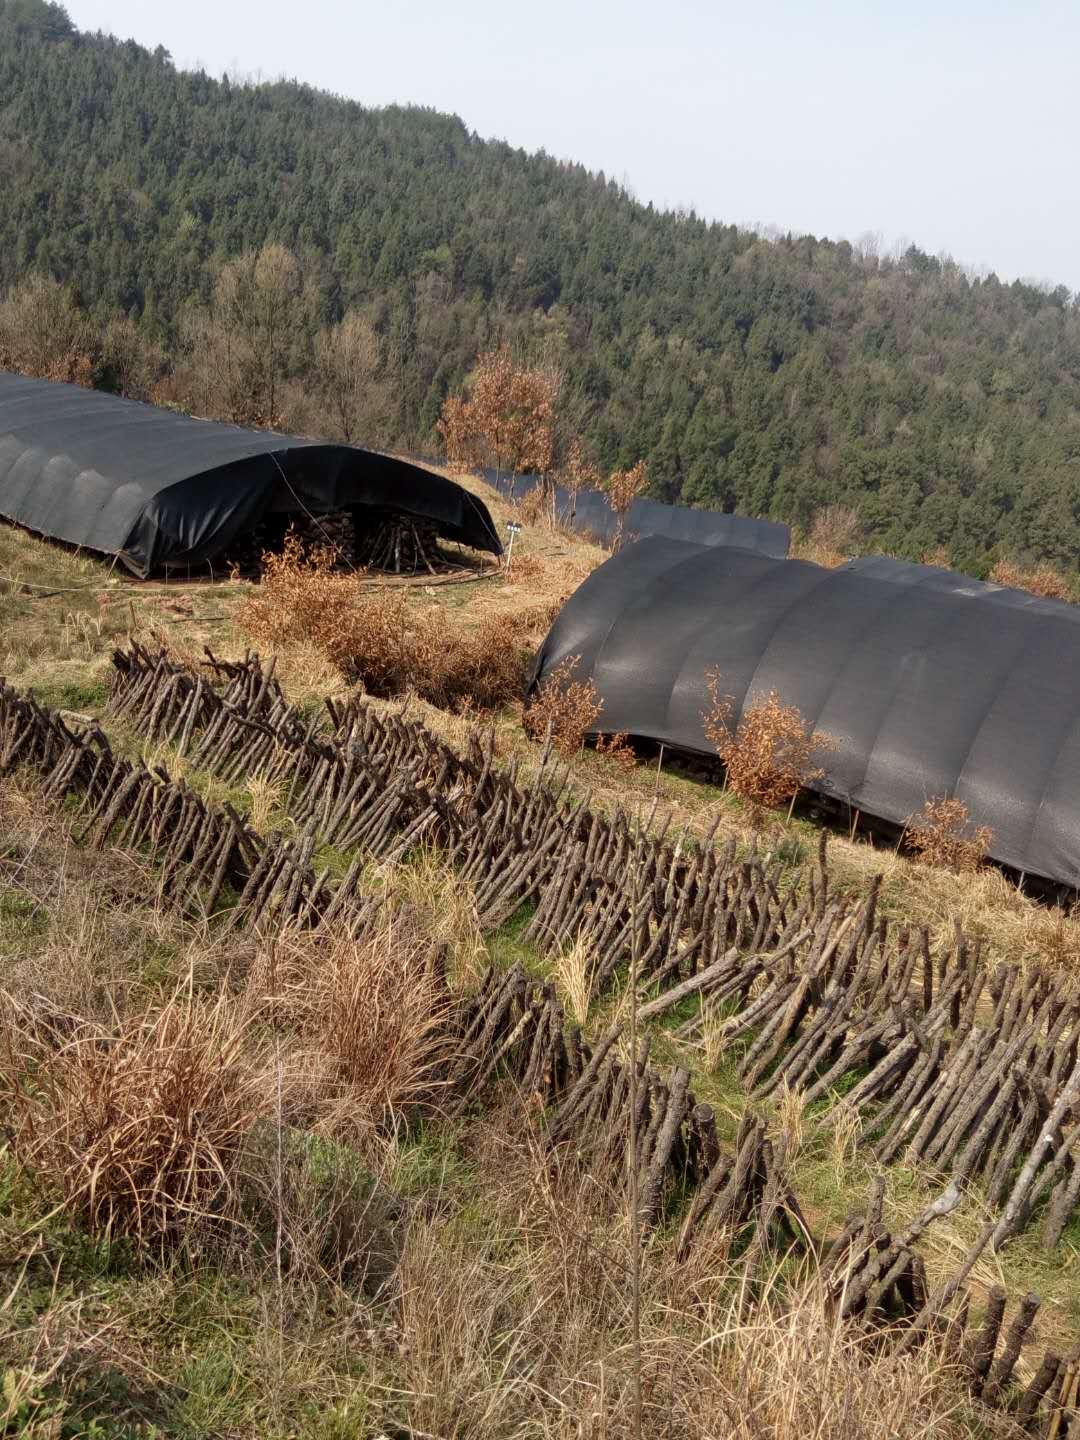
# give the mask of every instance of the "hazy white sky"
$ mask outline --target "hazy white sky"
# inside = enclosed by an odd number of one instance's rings
[[[582,162],[625,181],[641,200],[694,207],[702,216],[856,240],[863,232],[882,232],[887,247],[906,239],[967,264],[1080,289],[1080,188],[1076,180],[1080,93],[1080,0],[772,0],[712,0],[549,0],[527,7],[500,0],[304,0],[184,0],[166,5],[138,0],[67,0],[75,25],[165,46],[180,66],[294,77],[372,105],[396,101],[456,112],[477,133]]]

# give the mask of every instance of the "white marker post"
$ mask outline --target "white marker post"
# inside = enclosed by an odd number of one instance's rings
[[[519,522],[509,521],[506,526],[510,536],[510,540],[507,553],[506,566],[506,572],[509,576],[514,540],[517,534],[521,531],[522,527]]]

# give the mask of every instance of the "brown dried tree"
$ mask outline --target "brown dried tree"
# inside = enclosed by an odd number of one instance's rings
[[[645,461],[640,461],[629,469],[614,472],[608,477],[605,486],[611,505],[617,516],[617,526],[613,544],[613,549],[618,550],[622,542],[625,529],[626,517],[635,499],[644,492],[648,484],[647,467]]]
[[[442,439],[447,460],[455,468],[470,470],[479,465],[478,438],[474,430],[472,409],[463,396],[457,394],[446,397],[436,428]]]
[[[438,427],[451,463],[474,464],[478,458],[491,462],[498,471],[514,475],[525,473],[549,474],[553,465],[556,406],[562,379],[561,372],[553,366],[529,367],[515,363],[509,346],[503,345],[480,356],[470,381],[468,397],[452,396],[446,401]]]
[[[576,512],[577,497],[581,490],[602,488],[602,479],[598,468],[587,458],[582,441],[576,436],[569,441],[565,458],[557,476],[561,484],[569,493],[571,498],[570,514],[571,518]]]
[[[821,752],[838,748],[834,737],[809,727],[796,706],[784,703],[774,691],[747,705],[737,723],[734,719],[734,700],[723,693],[719,671],[711,669],[705,673],[710,705],[702,717],[705,736],[726,766],[728,788],[750,803],[753,812],[786,804],[792,805],[800,790],[825,774],[815,757]]]

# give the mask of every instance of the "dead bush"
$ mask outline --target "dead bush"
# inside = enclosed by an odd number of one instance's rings
[[[324,654],[348,681],[361,684],[368,693],[385,698],[411,691],[438,707],[455,710],[467,705],[482,709],[498,708],[516,697],[520,690],[525,655],[521,617],[494,616],[483,619],[475,628],[449,624],[444,610],[413,605],[402,590],[364,591],[364,575],[335,573],[336,552],[330,546],[306,550],[297,536],[289,535],[282,552],[263,556],[263,580],[238,609],[237,624],[257,643],[272,646],[309,644]]]
[[[596,742],[597,753],[613,761],[623,769],[628,771],[634,769],[638,757],[629,742],[627,731],[598,736]]]
[[[613,472],[605,482],[605,489],[611,506],[618,518],[612,547],[616,552],[620,548],[623,540],[627,515],[635,499],[644,493],[649,483],[646,462],[640,461],[628,470]]]
[[[944,545],[940,544],[922,553],[921,558],[921,564],[948,570],[952,568],[951,554]]]
[[[524,713],[523,722],[526,733],[533,739],[543,741],[550,732],[552,742],[562,755],[571,758],[581,750],[586,735],[602,711],[603,703],[592,680],[583,682],[573,680],[572,675],[580,661],[580,656],[570,656],[559,663],[538,687]]]
[[[966,805],[956,797],[941,796],[929,799],[920,814],[908,822],[907,841],[923,863],[961,873],[975,872],[984,864],[993,836],[992,830],[985,826],[972,829]]]
[[[262,557],[262,580],[238,609],[237,623],[244,632],[259,643],[274,646],[310,641],[346,674],[357,656],[363,656],[366,681],[375,694],[393,686],[401,655],[401,639],[405,626],[405,598],[400,591],[385,591],[373,596],[364,594],[362,573],[341,574],[334,571],[339,555],[331,546],[306,547],[296,533],[289,533],[280,553],[265,552]]]
[[[554,508],[552,496],[548,494],[543,486],[537,486],[522,496],[517,505],[518,513],[522,522],[528,525],[551,524],[554,519]]]
[[[495,615],[483,618],[475,629],[448,627],[444,611],[431,610],[420,614],[406,639],[406,671],[410,688],[430,703],[447,710],[469,708],[496,710],[520,695],[526,659],[521,619],[510,615]]]
[[[704,733],[726,767],[727,781],[731,790],[756,808],[773,808],[793,801],[800,790],[825,774],[814,758],[818,752],[837,748],[837,740],[823,732],[810,730],[797,707],[783,702],[776,692],[770,692],[746,708],[736,726],[733,719],[734,701],[722,693],[720,675],[715,669],[705,673],[711,708],[702,715]]]
[[[0,1092],[7,1115],[12,1152],[38,1185],[99,1236],[128,1238],[140,1246],[159,1246],[176,1241],[190,1222],[222,1215],[232,1202],[239,1158],[250,1126],[267,1111],[268,1102],[250,1054],[255,1018],[224,998],[213,1004],[176,998],[155,1013],[133,1015],[108,1028],[84,1021],[66,1042],[54,1049],[35,1029],[22,1025],[24,1011],[10,1003],[0,1049]]]
[[[857,511],[850,507],[835,503],[826,506],[816,512],[812,521],[808,537],[811,545],[823,552],[829,552],[846,559],[854,554],[864,542],[865,534],[863,522]]]
[[[998,561],[990,572],[990,580],[997,584],[1023,590],[1041,598],[1069,601],[1073,599],[1072,589],[1067,580],[1047,561],[1027,570],[1012,561],[1003,559]]]

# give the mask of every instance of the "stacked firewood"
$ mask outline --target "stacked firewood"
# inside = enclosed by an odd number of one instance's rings
[[[438,530],[433,522],[386,512],[372,511],[371,516],[356,524],[355,560],[357,564],[365,568],[400,574],[435,573],[446,568],[446,559],[440,550]]]
[[[817,863],[786,876],[777,857],[673,837],[622,814],[603,815],[568,793],[567,772],[548,753],[528,784],[512,766],[496,765],[492,741],[475,735],[460,757],[414,721],[358,701],[328,710],[328,728],[291,710],[255,656],[226,671],[210,657],[221,694],[162,658],[133,650],[117,656],[114,705],[144,732],[185,737],[188,719],[204,729],[190,739],[195,762],[233,781],[258,773],[283,784],[289,811],[318,841],[396,859],[422,840],[437,845],[476,893],[480,925],[490,933],[527,903],[536,907],[524,934],[542,955],[581,941],[591,956],[590,984],[598,992],[634,967],[645,1021],[689,1001],[695,1006],[678,1035],[735,1052],[743,1085],[762,1100],[784,1088],[805,1106],[824,1104],[814,1123],[830,1126],[849,1115],[883,1163],[897,1159],[982,1184],[998,1215],[991,1241],[997,1249],[1039,1215],[1046,1246],[1055,1246],[1080,1200],[1080,1006],[1057,978],[1036,968],[988,967],[979,946],[960,931],[933,947],[924,928],[891,928],[878,913],[876,884],[858,901],[833,894],[823,842]]]
[[[357,528],[352,510],[343,509],[315,516],[302,513],[290,516],[290,527],[307,547],[332,546],[337,553],[338,563],[346,567],[354,567],[357,557]]]
[[[755,1037],[742,1054],[742,1074],[762,1092],[815,1077],[806,1097],[837,1067],[861,1057],[862,1078],[843,1103],[859,1105],[858,1093],[918,1096],[909,1126],[919,1157],[977,1150],[976,1136],[1018,1160],[1017,1148],[996,1127],[1017,1073],[1040,1095],[1044,1155],[1031,1145],[1000,1220],[990,1220],[956,1271],[931,1292],[917,1243],[929,1224],[961,1203],[968,1171],[960,1164],[949,1187],[898,1234],[882,1222],[883,1181],[876,1182],[866,1215],[853,1217],[821,1254],[821,1275],[838,1319],[904,1351],[936,1331],[980,1404],[1007,1411],[1028,1432],[1064,1437],[1075,1424],[1080,1356],[1048,1350],[1021,1385],[1015,1372],[1041,1303],[1033,1293],[1019,1299],[1008,1321],[1005,1292],[991,1289],[977,1325],[967,1282],[979,1256],[1039,1193],[1050,1194],[1055,1227],[1067,1213],[1076,1169],[1070,1166],[1076,1009],[1059,1001],[1047,979],[1000,969],[986,978],[977,952],[960,937],[931,963],[924,935],[889,948],[871,895],[853,907],[831,899],[825,866],[785,915],[786,941],[761,922],[761,884],[750,869],[727,877],[748,902],[724,927],[748,946],[747,993],[731,985],[737,945],[642,1006],[639,1020],[689,980],[703,975],[732,1011],[729,1038]],[[819,1252],[789,1181],[785,1142],[748,1111],[729,1145],[719,1136],[712,1108],[696,1099],[684,1066],[663,1072],[650,1065],[648,1030],[631,1057],[618,1023],[593,1042],[566,1021],[553,985],[492,965],[478,987],[447,1011],[456,1039],[448,1091],[458,1108],[481,1102],[490,1083],[508,1080],[539,1103],[552,1161],[587,1168],[618,1188],[634,1172],[644,1232],[678,1218],[677,1253],[684,1256],[704,1231],[747,1232],[747,1294],[752,1292],[761,1255],[773,1247]],[[151,769],[114,754],[97,726],[78,728],[0,682],[0,774],[28,766],[38,771],[46,796],[75,799],[78,839],[154,856],[163,894],[188,907],[227,901],[232,925],[328,925],[361,936],[378,923],[385,899],[361,894],[364,849],[341,882],[312,871],[316,829],[310,821],[295,840],[260,836],[228,806],[213,807],[160,766]],[[199,683],[177,684],[178,671],[143,653],[158,677],[135,708],[168,735],[192,713],[222,723]],[[428,780],[441,803],[475,809],[494,773],[488,751],[485,781],[459,761],[457,772],[433,738],[415,759],[414,775]],[[231,701],[267,718],[284,702],[270,675],[250,660],[234,666],[211,662]],[[881,1078],[899,1072],[913,1036],[920,1061],[907,1065],[909,1091],[878,1089]],[[999,1035],[1004,1049],[990,1071],[978,1065],[988,1035]],[[876,1114],[878,1132],[890,1137],[903,1106],[884,1105]],[[988,997],[995,1003],[991,1023],[975,1036],[973,1018]],[[576,844],[591,828],[578,810],[571,811]],[[939,1062],[931,1092],[924,1085],[928,1056]],[[521,813],[544,808],[521,791]],[[408,744],[408,732],[391,730],[391,746]],[[893,1053],[885,1043],[888,1024],[895,1026]]]

